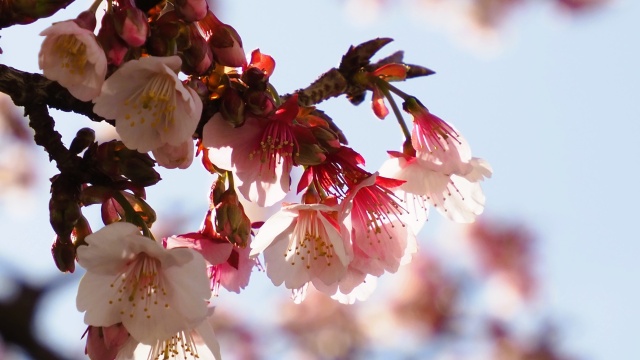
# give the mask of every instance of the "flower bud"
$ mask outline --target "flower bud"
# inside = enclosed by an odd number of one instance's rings
[[[206,41],[199,33],[195,27],[190,27],[190,45],[182,54],[182,71],[188,75],[200,75],[205,73],[211,66],[213,62],[213,55]]]
[[[245,99],[246,105],[247,110],[254,114],[258,116],[266,116],[270,114],[275,110],[275,106],[273,102],[269,96],[265,93],[261,91],[257,91],[247,90],[244,95]]]
[[[298,149],[297,153],[294,158],[296,164],[304,166],[309,166],[318,165],[322,163],[326,160],[326,156],[323,149],[317,144],[313,143],[299,143]]]
[[[160,175],[153,169],[153,165],[148,165],[148,159],[152,159],[145,154],[140,154],[145,156],[133,157],[125,160],[120,163],[120,169],[121,173],[135,184],[144,187],[153,185],[160,181],[161,179]]]
[[[129,49],[128,45],[117,35],[116,27],[115,27],[113,14],[107,13],[102,17],[101,27],[98,33],[97,38],[104,51],[108,61],[108,63],[117,66],[121,65]]]
[[[94,31],[97,24],[95,13],[92,11],[87,10],[82,12],[78,15],[76,19],[72,20],[82,28],[89,30],[93,32]]]
[[[73,273],[75,269],[75,262],[76,252],[75,247],[68,237],[65,241],[59,235],[54,242],[51,249],[52,255],[55,263],[58,269],[63,272],[68,272]]]
[[[208,9],[208,5],[206,0],[175,0],[175,9],[182,17],[186,22],[193,22],[201,20],[207,15]]]
[[[85,353],[93,360],[111,360],[117,357],[118,353],[130,336],[127,330],[121,323],[118,323],[113,325],[105,327],[101,327],[89,326],[87,329],[87,341],[85,349]]]
[[[216,182],[212,185],[210,195],[210,203],[214,205],[214,206],[218,205],[221,201],[222,197],[226,190],[226,180],[225,182],[226,177],[224,176],[218,176]]]
[[[138,47],[143,45],[146,41],[149,31],[149,26],[146,14],[130,3],[125,0],[125,5],[116,8],[113,13],[114,24],[117,33],[123,41],[132,47]]]
[[[253,90],[263,91],[267,89],[268,78],[267,74],[262,70],[256,67],[250,67],[245,71],[243,72],[242,77],[243,82],[246,83],[249,88]]]
[[[245,120],[244,112],[245,104],[238,91],[232,88],[227,88],[221,98],[220,111],[224,119],[235,127],[238,127],[244,124]]]
[[[95,130],[88,128],[81,128],[77,133],[74,139],[73,139],[69,148],[70,151],[76,154],[78,154],[91,145],[95,140]]]
[[[234,189],[229,189],[222,195],[220,203],[216,207],[215,224],[216,230],[221,236],[226,237],[229,242],[241,247],[245,247],[248,243],[251,231],[251,224],[249,219],[244,212],[243,206],[239,203],[237,194]]]
[[[202,29],[203,33],[208,33],[212,34],[207,39],[213,53],[214,57],[219,64],[230,67],[244,67],[247,63],[245,54],[242,45],[242,41],[239,35],[233,27],[223,23],[209,10],[206,15],[202,20],[198,22],[198,26]]]

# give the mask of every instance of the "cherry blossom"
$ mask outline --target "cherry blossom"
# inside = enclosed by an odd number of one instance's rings
[[[221,114],[217,113],[208,121],[203,130],[203,146],[208,147],[210,161],[220,168],[233,171],[237,179],[237,188],[245,198],[256,203],[261,206],[270,206],[283,199],[290,187],[290,174],[298,148],[297,133],[305,130],[300,126],[294,125],[293,121],[298,113],[297,96],[293,96],[272,115],[268,118],[248,117],[242,126],[234,128],[224,120]]]
[[[321,204],[293,204],[283,206],[281,210],[266,221],[258,233],[251,246],[251,257],[263,252],[267,275],[276,286],[284,283],[288,289],[299,289],[309,282],[318,281],[327,286],[336,283],[345,275],[347,266],[349,262],[348,234],[343,226],[338,225],[331,215],[339,209]]]
[[[145,57],[127,62],[104,82],[101,94],[94,101],[94,112],[99,115],[116,121],[116,130],[127,147],[144,153],[161,147],[166,144],[176,147],[184,145],[185,141],[191,139],[200,118],[202,110],[202,102],[194,90],[185,86],[177,77],[182,61],[176,56],[169,57]]]
[[[108,225],[85,238],[86,246],[80,246],[77,251],[78,262],[87,271],[80,282],[77,298],[77,309],[86,313],[84,318],[87,325],[107,327],[121,322],[131,336],[138,342],[151,345],[171,339],[175,334],[191,330],[198,326],[207,316],[207,306],[211,293],[206,273],[206,264],[202,256],[192,249],[180,248],[166,250],[159,243],[141,235],[137,227],[129,223],[118,222]]]
[[[76,98],[83,101],[90,101],[100,94],[107,71],[107,61],[104,53],[92,31],[81,27],[75,21],[62,21],[54,24],[39,34],[45,36],[38,57],[39,68],[43,70],[44,77],[58,82],[64,87]]]
[[[473,222],[477,215],[481,214],[484,209],[485,197],[480,186],[479,182],[491,176],[492,170],[490,166],[485,160],[475,157],[464,163],[464,172],[452,173],[447,171],[449,169],[431,155],[425,154],[419,157],[406,156],[398,153],[390,152],[392,157],[383,164],[380,173],[386,176],[407,181],[398,188],[405,194],[397,194],[409,203],[417,208],[422,208],[426,202],[433,206],[446,217],[456,222],[465,223]]]

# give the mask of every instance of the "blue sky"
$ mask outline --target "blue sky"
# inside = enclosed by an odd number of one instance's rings
[[[539,271],[543,278],[543,304],[548,313],[561,321],[563,341],[568,350],[587,359],[632,359],[637,357],[637,326],[640,320],[640,291],[637,284],[640,249],[637,227],[640,192],[634,184],[640,173],[636,165],[640,154],[640,100],[640,79],[638,43],[640,2],[620,0],[598,12],[580,18],[562,15],[548,4],[527,6],[515,13],[502,29],[500,50],[491,56],[479,55],[401,6],[389,7],[375,24],[363,25],[346,15],[341,0],[314,2],[284,0],[271,2],[249,0],[241,1],[221,1],[220,19],[234,26],[242,36],[247,51],[257,48],[275,58],[277,65],[272,81],[282,94],[310,84],[322,72],[336,65],[348,46],[379,36],[395,38],[382,55],[405,49],[405,60],[432,68],[438,74],[401,85],[402,89],[419,97],[431,111],[455,125],[469,140],[475,155],[489,160],[495,176],[483,185],[487,198],[486,215],[528,223],[541,238]],[[48,251],[54,236],[47,223],[48,178],[55,173],[40,153],[43,179],[31,205],[16,213],[16,203],[0,202],[0,227],[7,233],[0,241],[0,273],[10,264],[33,279],[46,279],[56,274]],[[386,159],[384,150],[397,148],[402,135],[393,120],[378,121],[365,104],[354,108],[344,99],[335,99],[320,105],[343,129],[353,147],[364,154],[372,171]],[[194,170],[184,174],[164,173],[165,183],[149,193],[149,201],[166,213],[173,206],[198,213],[199,207],[206,206],[206,190],[210,181],[202,171]],[[1,62],[28,71],[37,72],[38,32],[52,22],[48,18],[33,25],[0,30]],[[58,299],[42,312],[64,312],[67,323],[47,317],[46,336],[67,343],[77,340],[84,327],[70,322],[82,320],[73,307],[73,286],[57,295]],[[83,120],[66,116],[58,119],[67,144],[77,129],[86,124]],[[56,19],[71,18],[86,4],[75,3]],[[175,186],[175,182],[191,184],[184,187]],[[201,216],[191,222],[197,228]],[[61,335],[52,330],[65,328]]]

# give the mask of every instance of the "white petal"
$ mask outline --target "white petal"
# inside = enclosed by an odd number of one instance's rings
[[[109,284],[115,281],[116,277],[112,275],[103,275],[90,272],[88,272],[83,275],[78,287],[78,293],[76,299],[76,307],[81,312],[86,311],[84,318],[85,324],[93,326],[109,326],[120,322],[121,315],[119,306],[113,302],[117,302],[118,297],[118,289],[114,287],[110,287]]]
[[[254,257],[258,254],[263,252],[276,238],[285,232],[291,232],[292,228],[291,227],[298,214],[294,212],[284,211],[280,211],[272,216],[264,223],[251,243],[251,249],[250,256]]]

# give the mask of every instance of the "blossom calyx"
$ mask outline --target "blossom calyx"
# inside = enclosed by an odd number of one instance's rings
[[[215,221],[216,230],[220,235],[226,237],[231,243],[241,247],[246,247],[251,233],[251,223],[249,219],[246,215],[242,206],[234,189],[229,189],[222,194],[220,201],[216,206]]]

